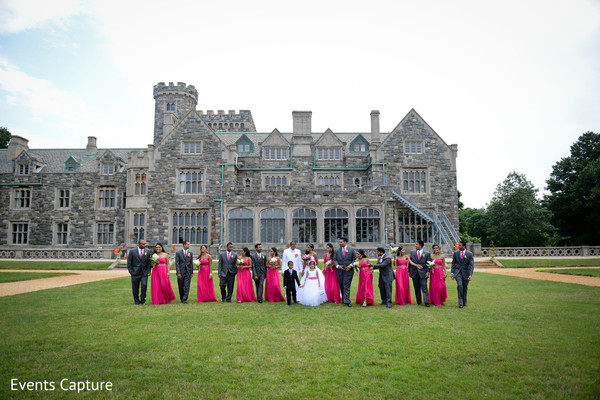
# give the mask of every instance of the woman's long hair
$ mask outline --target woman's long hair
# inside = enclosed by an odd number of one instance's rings
[[[333,245],[331,243],[327,243],[327,252],[332,260],[334,254]]]
[[[164,246],[160,243],[156,243],[154,247],[152,255],[153,254],[159,254],[156,251],[156,246],[160,246],[161,247],[161,251],[164,252],[165,250],[164,251]]]
[[[243,256],[248,257],[250,256],[250,253],[248,248],[247,247],[243,247],[242,250],[244,254],[243,255]]]
[[[357,251],[363,258],[366,257],[366,254],[364,250],[362,249],[358,249]]]
[[[278,252],[276,248],[274,247],[271,248],[271,249],[274,253],[274,257],[278,257]]]

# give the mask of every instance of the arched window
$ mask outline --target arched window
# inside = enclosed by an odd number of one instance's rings
[[[236,243],[253,243],[254,240],[253,235],[253,214],[251,210],[243,208],[239,208],[229,212],[229,241]]]
[[[341,237],[348,237],[348,213],[346,210],[335,208],[326,211],[324,217],[324,238],[325,242],[333,242],[337,241]]]
[[[292,215],[292,239],[298,243],[314,243],[317,239],[317,216],[315,211],[310,209],[302,208],[294,211]]]
[[[364,208],[356,211],[356,242],[380,243],[380,212],[377,210],[369,208]]]
[[[133,226],[134,226],[133,233],[133,243],[137,244],[139,240],[145,240],[145,214],[143,213],[134,213],[134,217]]]
[[[285,214],[284,210],[273,208],[263,210],[260,214],[261,234],[261,241],[264,243],[284,243],[285,237]]]

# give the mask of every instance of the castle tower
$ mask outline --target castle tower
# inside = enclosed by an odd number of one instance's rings
[[[179,82],[175,85],[171,81],[167,86],[163,81],[153,87],[153,96],[155,100],[154,144],[158,145],[165,135],[171,130],[178,120],[182,118],[190,111],[196,109],[198,98],[198,93],[194,86]]]

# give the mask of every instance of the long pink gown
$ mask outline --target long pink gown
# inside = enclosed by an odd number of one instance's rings
[[[406,259],[397,259],[396,282],[396,287],[395,302],[399,305],[411,304],[411,295],[409,283],[409,278],[407,266],[408,262]]]
[[[341,297],[339,284],[335,267],[332,264],[332,267],[324,267],[323,272],[325,279],[325,291],[327,296],[328,302],[341,303]],[[325,263],[332,260],[327,253],[324,257]]]
[[[214,285],[214,280],[210,278],[212,278],[210,261],[207,259],[200,260],[200,264],[198,272],[197,291],[197,298],[199,303],[204,302],[212,302],[217,301],[215,294]]]
[[[166,264],[166,258],[159,258],[158,260],[159,264],[152,269],[151,278],[151,298],[153,304],[168,304],[176,298],[173,291],[170,280],[167,273],[169,268]]]
[[[360,263],[359,279],[358,290],[356,298],[356,304],[362,304],[366,298],[366,303],[370,305],[374,305],[373,280],[373,276],[369,268],[369,261],[364,262]]]
[[[429,296],[429,302],[435,305],[439,306],[447,301],[447,289],[444,277],[445,272],[443,266],[443,259],[434,259],[433,262],[437,265],[432,270],[433,273],[430,273]]]
[[[254,291],[254,286],[252,281],[252,277],[251,270],[248,268],[238,269],[237,276],[237,281],[236,298],[238,303],[245,302],[252,302],[256,301],[256,297]],[[243,266],[249,266],[249,260],[244,260]]]
[[[269,264],[267,267],[267,274],[265,284],[265,300],[271,302],[286,301],[282,293],[279,275],[280,271],[279,265],[274,268],[269,268]]]

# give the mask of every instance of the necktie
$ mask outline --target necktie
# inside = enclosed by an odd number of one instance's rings
[[[184,251],[184,257],[187,257],[187,251]]]
[[[345,246],[343,249],[343,256],[345,256],[346,252]]]
[[[144,251],[140,250],[140,258],[144,257],[143,256],[143,252]]]
[[[465,258],[464,257],[464,252],[461,251],[461,259]]]
[[[420,259],[421,255],[420,249],[418,252],[418,259]]]
[[[230,254],[228,251],[227,256],[228,261],[230,258]]]
[[[258,253],[258,259],[261,260],[261,255],[262,254]]]

